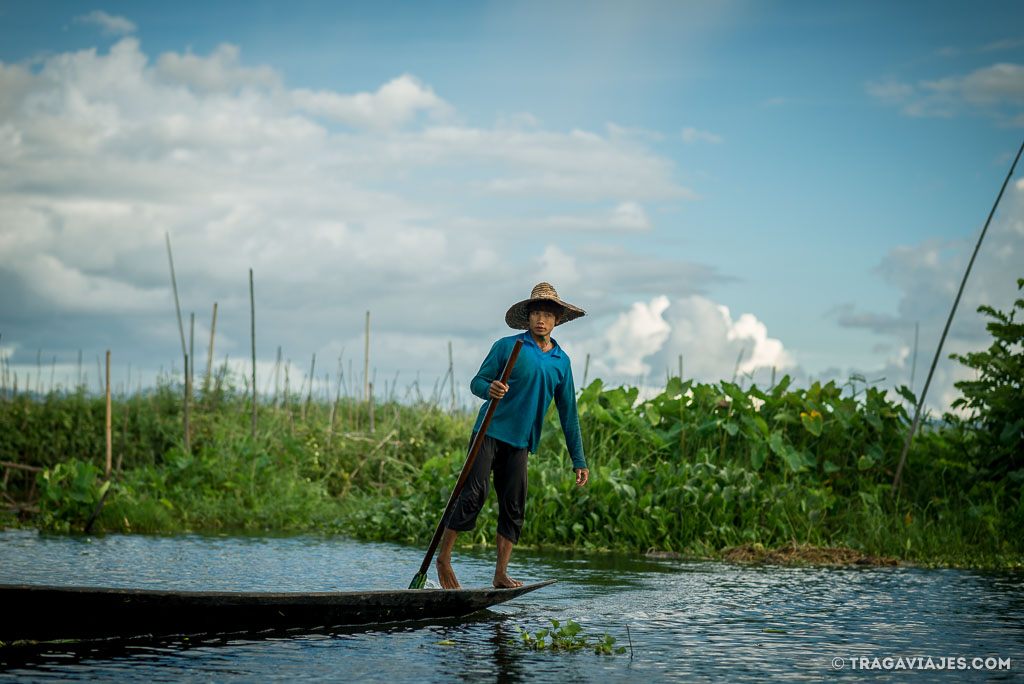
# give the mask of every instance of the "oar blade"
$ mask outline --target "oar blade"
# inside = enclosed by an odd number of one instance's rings
[[[425,585],[427,577],[425,573],[417,573],[410,584],[408,589],[423,589]]]

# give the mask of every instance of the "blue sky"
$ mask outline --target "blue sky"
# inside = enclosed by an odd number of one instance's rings
[[[684,354],[687,374],[702,380],[731,379],[739,356],[743,381],[766,382],[773,366],[803,382],[861,374],[889,386],[910,382],[914,325],[921,326],[915,387],[919,389],[969,252],[1024,133],[1024,8],[1011,2],[752,2],[144,3],[0,2],[0,351],[22,379],[56,357],[58,384],[75,372],[79,348],[87,361],[111,347],[121,376],[131,362],[138,380],[182,363],[164,250],[164,232],[171,234],[185,314],[197,314],[196,339],[208,339],[210,308],[219,302],[217,356],[240,364],[247,355],[247,267],[256,270],[259,364],[267,379],[279,345],[299,378],[316,352],[321,373],[334,371],[338,356],[361,363],[363,312],[373,312],[373,368],[405,388],[418,372],[427,386],[447,369],[447,341],[456,349],[456,377],[464,387],[493,339],[504,334],[503,311],[543,279],[592,314],[555,335],[573,356],[578,383],[589,353],[592,376],[655,387]],[[1023,273],[1024,188],[1011,184],[964,298],[947,352],[985,346],[979,302],[1007,308]],[[947,406],[957,365],[944,360],[936,378],[934,405]]]

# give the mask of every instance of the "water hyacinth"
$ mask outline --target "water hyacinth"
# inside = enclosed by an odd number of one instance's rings
[[[988,352],[963,359],[979,371],[979,380],[964,384],[965,404],[974,414],[926,421],[912,444],[900,490],[890,493],[895,466],[909,428],[908,410],[917,399],[905,386],[893,393],[852,381],[795,387],[788,376],[767,388],[669,378],[661,393],[641,401],[636,387],[607,387],[598,379],[578,394],[579,419],[592,480],[583,488],[575,487],[555,409],[549,411],[538,453],[530,455],[527,520],[522,545],[711,555],[736,545],[848,547],[865,553],[924,562],[1017,565],[1024,554],[1020,401],[1022,326],[1010,315],[993,312],[995,342]],[[114,424],[123,426],[117,438],[118,467],[96,530],[163,531],[238,527],[343,531],[360,539],[427,543],[464,461],[474,414],[440,409],[438,401],[375,401],[375,429],[369,430],[369,402],[351,397],[315,398],[287,392],[257,405],[258,431],[251,435],[251,401],[224,370],[197,394],[188,449],[182,442],[181,387],[166,381],[154,389],[114,399]],[[36,397],[20,394],[0,400],[0,460],[44,473],[9,468],[1,490],[8,503],[29,500],[27,524],[75,531],[88,507],[102,496],[103,400],[79,390]],[[493,496],[482,511],[475,531],[460,535],[460,543],[493,544],[496,513]]]

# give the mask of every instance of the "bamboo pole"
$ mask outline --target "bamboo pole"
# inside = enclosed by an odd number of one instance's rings
[[[587,384],[587,380],[589,371],[590,359],[590,353],[587,353],[585,363],[582,387],[586,388]]]
[[[309,407],[311,403],[312,393],[312,386],[314,378],[315,368],[315,351],[312,355],[310,375],[309,378],[310,378],[306,402],[306,408],[310,408]]]
[[[169,233],[165,231],[165,238],[168,255],[173,292],[174,296],[182,348],[183,357],[187,353],[185,342],[179,301],[171,248],[169,237]]]
[[[913,437],[920,419],[926,395],[943,346],[971,270],[976,257],[989,226],[1006,188],[1024,149],[1024,141],[1020,147],[1000,190],[977,241],[976,245],[964,273],[962,280],[940,339],[931,366],[915,411],[915,415],[906,439],[893,480],[891,491],[894,495],[899,485],[900,478]]]
[[[191,453],[190,436],[190,426],[189,377],[189,370],[190,358],[186,353],[184,360],[185,366],[184,377],[185,375],[185,383],[183,405],[184,427],[184,441],[186,453]]]
[[[192,402],[192,394],[194,386],[194,368],[195,364],[194,343],[195,315],[193,311],[190,315],[189,357],[190,363],[188,371],[188,395],[187,399],[191,407]]]
[[[369,395],[369,385],[370,381],[369,376],[370,339],[370,313],[369,309],[366,313],[366,317],[365,350],[364,383],[364,391],[363,398],[366,399]]]
[[[212,362],[214,350],[214,335],[217,313],[218,303],[214,301],[210,334],[210,340],[207,369],[204,384],[204,394],[208,395],[210,388],[210,382],[212,371]]]
[[[452,344],[450,340],[448,341],[449,363],[449,377],[451,389],[451,412],[454,413],[456,407],[455,384],[453,366],[453,359]]]
[[[373,382],[368,384],[369,421],[369,433],[373,435],[375,431],[374,416]]]
[[[250,267],[249,274],[251,317],[251,340],[252,362],[252,403],[251,436],[255,440],[255,436],[257,421],[257,398],[256,373],[255,323],[254,292],[253,279],[253,271]]]
[[[683,378],[683,371],[684,367],[683,360],[683,354],[679,354],[678,358],[679,376],[680,380],[684,379]]]
[[[105,442],[106,446],[105,473],[107,480],[110,477],[112,465],[112,444],[111,421],[111,399],[110,376],[110,367],[111,353],[108,349],[106,352],[106,380],[105,403]]]

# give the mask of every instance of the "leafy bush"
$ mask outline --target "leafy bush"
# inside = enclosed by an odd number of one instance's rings
[[[978,373],[977,379],[956,382],[956,386],[964,395],[953,402],[953,407],[967,409],[970,415],[965,423],[971,433],[968,441],[981,477],[995,479],[1007,476],[1018,485],[1024,484],[1024,352],[1024,321],[1015,320],[1016,315],[1024,310],[1024,299],[1016,299],[1012,311],[1005,313],[988,306],[982,306],[977,310],[993,319],[985,326],[995,339],[986,350],[950,356]],[[956,415],[946,415],[947,421],[960,422]],[[1024,279],[1017,279],[1018,290],[1024,288]]]
[[[40,512],[41,522],[44,527],[66,531],[74,527],[81,527],[89,518],[110,485],[109,481],[102,480],[102,471],[91,463],[73,459],[47,468],[36,475],[40,493]]]

